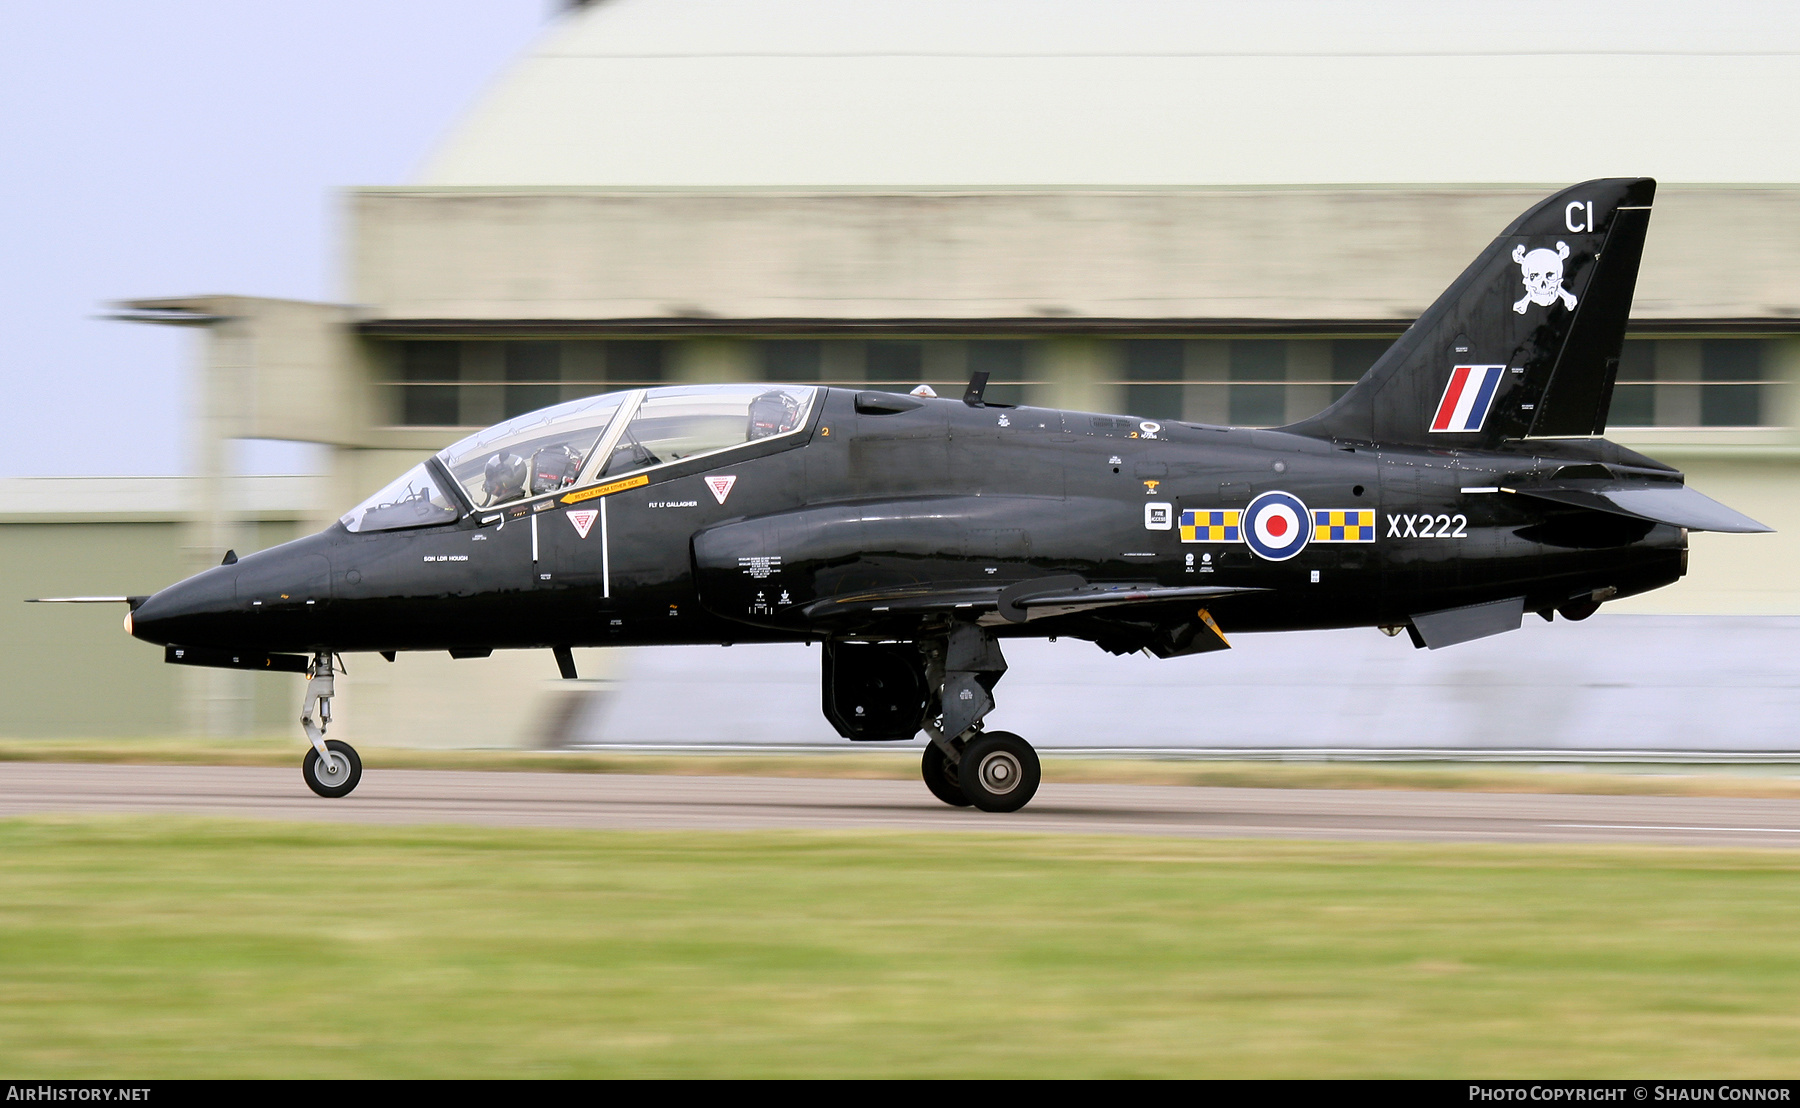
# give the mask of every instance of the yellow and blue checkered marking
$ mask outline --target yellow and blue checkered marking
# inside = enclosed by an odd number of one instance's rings
[[[1341,510],[1328,509],[1313,510],[1314,528],[1312,542],[1356,543],[1376,541],[1375,511],[1371,509]]]
[[[1310,541],[1325,543],[1370,543],[1376,541],[1376,512],[1372,509],[1321,509],[1312,511],[1313,531]],[[1202,510],[1188,509],[1182,511],[1179,518],[1180,541],[1187,543],[1236,543],[1242,541],[1242,510]]]
[[[1180,540],[1185,543],[1233,543],[1241,541],[1241,510],[1199,510],[1189,509],[1182,512],[1179,521]]]

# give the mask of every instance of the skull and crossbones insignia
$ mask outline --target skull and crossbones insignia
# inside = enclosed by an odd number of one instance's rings
[[[1560,299],[1565,309],[1571,310],[1576,306],[1577,297],[1563,288],[1564,262],[1570,255],[1570,247],[1564,242],[1557,242],[1555,250],[1540,248],[1527,251],[1523,244],[1516,245],[1512,255],[1513,260],[1521,266],[1526,294],[1511,306],[1514,312],[1523,314],[1529,302],[1548,307]]]

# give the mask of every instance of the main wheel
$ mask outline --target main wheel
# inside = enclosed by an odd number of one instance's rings
[[[1019,810],[1031,800],[1040,785],[1041,771],[1039,760],[1033,748],[1019,736],[1006,732],[989,732],[974,738],[963,750],[957,777],[963,793],[976,808],[991,812],[1009,812]]]
[[[333,756],[329,764],[325,764],[316,749],[308,749],[303,765],[303,775],[308,786],[318,795],[329,798],[344,797],[357,787],[362,771],[360,759],[354,748],[347,743],[336,740],[326,740],[325,745]]]
[[[970,801],[965,795],[958,781],[956,766],[951,763],[936,743],[928,743],[922,757],[921,774],[928,789],[936,798],[951,806],[965,807],[970,805]]]

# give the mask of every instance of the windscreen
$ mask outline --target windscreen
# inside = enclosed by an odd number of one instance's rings
[[[479,510],[529,496],[552,492],[573,483],[627,394],[613,393],[573,401],[526,414],[488,428],[445,449],[438,456]]]
[[[350,532],[374,532],[456,522],[461,513],[450,493],[445,490],[430,469],[423,462],[341,517],[341,521]]]
[[[804,426],[817,390],[806,386],[718,385],[650,389],[617,442],[601,474],[611,476],[710,453],[770,437],[788,434]]]

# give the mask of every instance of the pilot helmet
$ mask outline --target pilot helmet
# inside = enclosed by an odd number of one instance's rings
[[[495,453],[486,462],[484,473],[484,490],[487,504],[492,504],[524,495],[528,467],[524,459],[513,453]]]
[[[784,391],[772,390],[757,396],[750,404],[749,415],[748,439],[754,440],[792,431],[798,425],[800,414],[800,400]]]
[[[581,461],[580,456],[565,443],[541,448],[534,454],[531,469],[531,491],[533,495],[554,491],[573,483],[578,475]]]

